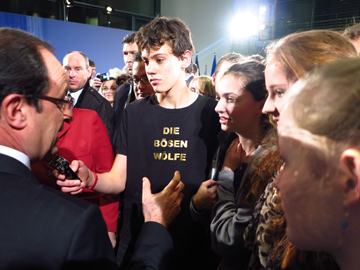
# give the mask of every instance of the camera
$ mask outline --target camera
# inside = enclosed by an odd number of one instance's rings
[[[102,82],[109,80],[109,73],[104,73],[96,75],[96,78],[99,78],[101,81]]]
[[[71,168],[70,169],[69,163],[66,159],[58,155],[55,158],[49,161],[50,166],[51,166],[55,169],[60,173],[65,175],[67,179],[77,179],[81,181],[81,180]]]

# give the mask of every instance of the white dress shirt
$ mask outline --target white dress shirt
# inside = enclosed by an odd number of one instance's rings
[[[77,102],[78,100],[78,99],[81,94],[83,90],[83,88],[75,92],[69,92],[67,93],[71,95],[71,98],[72,96],[75,100],[74,106]]]

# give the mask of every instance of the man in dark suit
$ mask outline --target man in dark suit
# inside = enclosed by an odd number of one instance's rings
[[[113,106],[115,117],[113,145],[115,145],[116,140],[120,125],[121,114],[126,107],[128,103],[133,102],[136,98],[135,99],[134,87],[131,80],[119,86],[115,93]],[[125,69],[129,72],[130,78],[132,77],[133,63],[133,59],[136,52],[138,52],[138,48],[134,40],[137,33],[130,33],[124,37],[122,41],[123,47],[123,58],[125,65]]]
[[[0,213],[2,219],[0,225],[0,269],[117,269],[113,251],[107,233],[106,225],[97,206],[39,184],[30,170],[30,164],[52,155],[57,151],[57,134],[63,125],[63,111],[74,104],[66,95],[67,85],[66,76],[61,65],[51,52],[52,48],[49,44],[20,30],[5,28],[0,29],[0,182],[2,190]],[[129,269],[159,269],[172,244],[166,228],[179,211],[183,187],[179,175],[175,175],[173,181],[159,193],[151,195],[150,182],[144,178],[143,208],[145,220],[142,237],[139,239],[138,246]]]
[[[2,218],[0,225],[0,269],[115,269],[114,258],[105,223],[98,207],[68,195],[40,185],[30,170],[30,162],[35,162],[57,152],[57,134],[63,125],[63,111],[69,103],[69,99],[66,95],[67,87],[66,76],[61,65],[52,54],[50,45],[20,30],[5,28],[0,30],[0,94],[1,109],[0,114],[0,179],[2,191],[0,214]]]
[[[92,70],[89,64],[89,60],[87,56],[82,53],[77,51],[73,51],[65,55],[63,61],[63,66],[66,73],[67,78],[69,86],[70,95],[75,99],[75,108],[90,109],[96,111],[105,125],[108,131],[110,140],[111,142],[113,137],[114,119],[114,113],[112,108],[109,102],[94,89],[90,87],[88,79],[90,78]]]

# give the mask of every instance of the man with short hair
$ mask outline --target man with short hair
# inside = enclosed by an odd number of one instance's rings
[[[71,96],[75,99],[76,108],[90,109],[96,111],[108,130],[110,140],[111,142],[113,138],[114,118],[114,114],[111,106],[109,102],[94,89],[90,86],[88,80],[91,75],[92,70],[89,64],[89,60],[86,55],[78,51],[74,51],[65,55],[63,61],[63,68],[64,68],[69,86],[69,92]]]
[[[132,33],[125,36],[122,42],[123,46],[123,53],[125,65],[129,72],[129,74],[132,74],[132,66],[134,54],[138,51],[138,49],[137,45],[134,41],[134,39],[136,35],[136,33]]]
[[[40,184],[30,170],[30,164],[52,155],[57,151],[57,134],[63,125],[63,112],[71,100],[65,95],[68,87],[66,76],[62,67],[53,54],[51,46],[45,42],[23,31],[3,27],[0,31],[0,75],[2,79],[0,83],[0,177],[2,192],[0,214],[2,218],[0,225],[0,269],[115,269],[116,265],[104,220],[98,207]]]
[[[30,164],[52,155],[57,151],[57,134],[62,127],[64,110],[74,104],[66,95],[68,85],[65,73],[60,63],[51,52],[52,48],[49,44],[21,30],[0,27],[0,75],[2,79],[0,85],[0,180],[2,189],[0,214],[2,218],[0,225],[0,269],[58,269],[117,270],[114,253],[109,240],[105,223],[97,206],[39,184],[30,170]],[[179,207],[182,197],[183,184],[177,171],[169,184],[160,193],[152,194],[149,179],[143,179],[143,200],[144,222],[135,253],[127,270],[144,269],[161,269],[163,263],[172,246],[171,239],[166,228],[180,211]]]
[[[114,133],[114,137],[113,144],[115,144],[118,133],[119,132],[121,115],[123,111],[129,103],[134,101],[135,99],[134,87],[130,79],[129,81],[119,86],[115,93],[113,107],[115,119]],[[139,50],[134,40],[136,33],[130,33],[124,37],[122,41],[123,47],[123,59],[125,64],[125,68],[128,72],[131,78],[132,77],[133,65],[133,60],[135,53]]]
[[[91,79],[95,77],[96,71],[96,67],[95,63],[91,60],[89,58],[89,64],[92,70],[92,72],[90,77]]]

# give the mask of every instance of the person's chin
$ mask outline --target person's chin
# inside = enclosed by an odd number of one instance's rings
[[[142,92],[140,93],[138,93],[138,99],[140,99],[144,98],[149,95],[149,94]]]
[[[233,132],[232,128],[228,125],[226,124],[221,124],[221,129],[224,131],[229,132]]]
[[[79,84],[81,83],[77,83],[71,84],[70,82],[69,87],[69,91],[71,92],[75,92],[83,88],[85,84],[83,85]]]
[[[48,161],[49,160],[58,152],[58,147],[55,143],[55,147],[54,145],[46,155],[45,157]]]
[[[39,160],[42,160],[48,162],[54,158],[56,153],[57,153],[58,149],[57,145],[56,147],[51,148],[41,159],[41,156]]]

